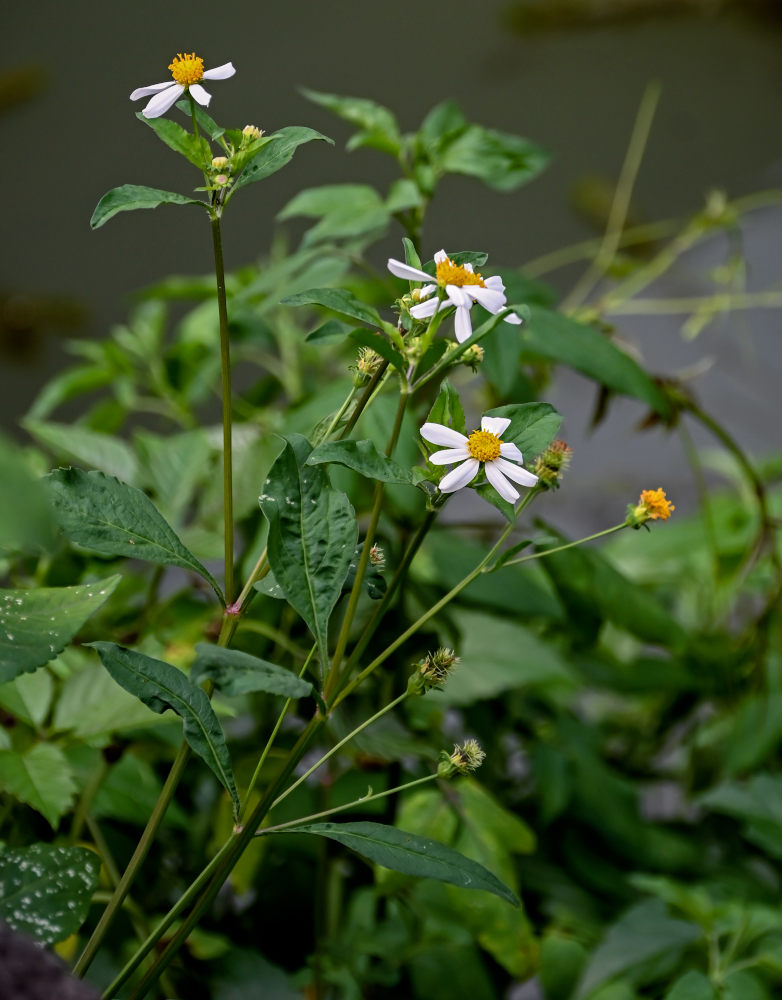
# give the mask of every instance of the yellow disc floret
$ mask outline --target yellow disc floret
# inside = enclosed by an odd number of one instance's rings
[[[173,78],[178,85],[187,86],[198,83],[202,80],[204,72],[203,59],[194,53],[178,53],[169,66]]]
[[[436,278],[439,286],[453,285],[460,287],[467,285],[477,285],[485,288],[485,283],[480,273],[469,271],[465,267],[455,264],[449,257],[436,264]]]
[[[643,490],[640,496],[639,506],[643,506],[647,512],[647,516],[651,519],[668,519],[676,508],[666,497],[666,492],[661,488],[654,490]]]
[[[500,450],[502,442],[496,435],[490,432],[482,430],[475,430],[469,436],[467,446],[469,452],[471,456],[481,462],[494,461],[500,456]]]

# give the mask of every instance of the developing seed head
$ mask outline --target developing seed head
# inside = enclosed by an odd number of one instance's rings
[[[555,489],[559,487],[562,476],[568,467],[574,451],[561,439],[555,439],[535,461],[533,470],[538,477],[540,485],[547,489]]]
[[[381,546],[374,544],[370,547],[369,556],[369,561],[372,566],[379,570],[385,567],[385,553]]]
[[[453,650],[446,647],[440,647],[436,652],[427,654],[427,656],[416,664],[416,670],[411,676],[408,683],[408,691],[412,694],[424,694],[429,690],[443,686],[454,668],[458,665],[459,661]]]
[[[350,367],[354,372],[354,386],[359,387],[366,385],[377,371],[382,359],[380,355],[372,349],[368,347],[361,347],[358,354],[356,362]]]
[[[446,751],[441,752],[437,773],[439,777],[450,777],[456,774],[466,774],[476,771],[482,764],[486,755],[476,739],[468,739],[461,745],[455,745],[451,755]]]

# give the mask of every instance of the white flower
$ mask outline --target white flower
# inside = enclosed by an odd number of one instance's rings
[[[472,333],[470,310],[475,301],[494,315],[506,306],[505,287],[499,275],[484,279],[482,275],[475,272],[471,264],[459,265],[450,260],[443,249],[434,255],[436,267],[436,284],[431,284],[431,277],[423,271],[394,259],[389,259],[387,265],[389,271],[396,276],[407,280],[428,282],[417,293],[426,300],[411,307],[410,313],[416,320],[430,318],[435,312],[452,306],[456,306],[455,323],[456,339],[461,343],[470,337]],[[521,324],[522,320],[512,313],[505,317],[505,321],[512,324]],[[438,303],[436,293],[438,286],[445,289],[445,297]]]
[[[425,423],[420,430],[422,437],[431,443],[448,446],[445,450],[435,451],[428,460],[436,465],[460,464],[445,475],[438,485],[442,493],[454,492],[469,484],[479,471],[480,463],[484,464],[486,477],[502,498],[513,504],[521,495],[508,480],[526,487],[533,487],[539,478],[520,466],[523,460],[521,452],[515,444],[501,441],[500,435],[507,429],[511,421],[507,418],[483,416],[480,430],[473,431],[468,437],[440,423]]]
[[[135,100],[151,94],[155,95],[142,111],[143,115],[147,118],[159,117],[169,110],[182,94],[187,90],[198,104],[207,107],[212,97],[200,84],[201,80],[219,80],[228,78],[235,74],[235,69],[230,62],[216,68],[204,71],[203,60],[194,53],[179,53],[168,67],[171,71],[174,80],[138,88],[131,93],[130,99]]]

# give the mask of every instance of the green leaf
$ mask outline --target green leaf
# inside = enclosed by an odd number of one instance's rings
[[[466,430],[466,424],[464,412],[457,392],[447,380],[443,380],[439,393],[427,417],[427,422],[433,422],[442,424],[464,434]]]
[[[404,258],[406,263],[410,266],[419,269],[422,267],[421,261],[417,251],[412,241],[407,237],[403,237]]]
[[[512,421],[502,435],[502,440],[514,443],[522,453],[527,467],[552,442],[563,420],[561,416],[549,403],[525,403],[507,405],[494,408],[486,412],[487,416],[508,418]]]
[[[336,463],[349,468],[367,478],[382,482],[406,485],[413,485],[412,474],[392,460],[379,453],[374,443],[368,440],[345,440],[320,444],[314,449],[307,460],[306,465],[311,466],[327,463]]]
[[[342,119],[358,127],[360,131],[350,139],[347,145],[348,151],[364,145],[397,156],[401,149],[401,138],[396,118],[390,110],[368,99],[337,95],[319,92],[303,88],[301,92],[308,99],[326,108]]]
[[[38,670],[32,673],[21,674],[9,683],[0,685],[0,706],[16,718],[35,728],[42,724],[49,712],[53,695],[53,680],[51,674],[44,670]]]
[[[90,813],[97,819],[108,818],[130,823],[143,828],[154,809],[162,789],[162,784],[150,763],[130,752],[125,752],[119,761],[113,763],[92,802]],[[171,802],[167,808],[163,822],[185,830],[191,825],[191,817],[175,802]]]
[[[53,828],[57,828],[60,819],[74,802],[76,787],[70,767],[61,749],[53,744],[39,743],[22,752],[7,750],[0,751],[0,788],[42,814]]]
[[[240,804],[223,731],[205,692],[174,666],[109,642],[96,642],[89,644],[97,650],[103,664],[116,682],[159,715],[171,708],[183,721],[184,736],[193,751],[207,764],[230,795],[234,806],[234,814],[238,815]]]
[[[167,146],[184,157],[202,172],[211,161],[211,151],[207,141],[198,138],[173,120],[165,117],[148,118],[141,112],[137,112],[135,117],[151,128]]]
[[[666,994],[664,1000],[716,1000],[716,995],[713,987],[707,977],[698,971],[691,970],[677,980]]]
[[[210,478],[212,449],[208,435],[201,429],[163,437],[146,432],[137,432],[135,440],[147,477],[145,484],[152,489],[167,518],[176,523],[181,521],[188,506],[192,501],[198,485]]]
[[[139,490],[97,471],[86,473],[79,468],[58,469],[44,478],[62,530],[71,541],[102,554],[140,559],[162,565],[175,565],[199,574],[211,585],[222,603],[223,599],[219,586],[209,572],[183,544],[146,495]]]
[[[695,925],[669,917],[663,904],[659,900],[643,901],[632,907],[610,927],[601,942],[592,954],[579,984],[574,1000],[583,1000],[588,997],[601,985],[613,978],[655,958],[676,953],[700,937],[703,932]]]
[[[277,131],[269,138],[275,140],[262,148],[258,154],[241,173],[233,186],[231,194],[250,183],[263,179],[278,171],[290,161],[298,147],[313,140],[323,140],[333,145],[332,139],[310,128],[299,126],[288,126]]]
[[[68,732],[77,740],[91,740],[99,737],[103,742],[109,735],[153,726],[158,727],[165,726],[166,720],[153,712],[134,696],[118,686],[106,670],[99,663],[91,663],[71,675],[65,682],[56,703],[52,728],[56,733]]]
[[[294,197],[277,215],[280,220],[301,216],[320,219],[319,223],[306,232],[303,245],[309,246],[325,239],[336,239],[359,236],[383,230],[390,222],[390,214],[375,189],[367,185],[351,184],[339,184],[306,189]]]
[[[196,643],[197,656],[190,675],[192,682],[199,684],[206,678],[210,679],[219,690],[227,695],[236,695],[259,691],[291,698],[306,697],[312,693],[312,685],[284,668],[245,652],[204,643]]]
[[[367,326],[375,328],[382,325],[381,318],[374,308],[365,304],[356,298],[352,293],[345,289],[325,288],[315,288],[289,295],[281,300],[281,304],[294,306],[311,305],[319,305],[327,308],[341,315],[357,321]]]
[[[486,868],[437,841],[417,836],[387,825],[370,822],[343,823],[339,824],[327,822],[292,828],[284,832],[313,834],[335,840],[376,864],[413,876],[435,879],[465,888],[485,890],[498,896],[515,906],[519,905],[515,894]]]
[[[358,528],[353,509],[345,495],[330,486],[326,470],[305,465],[313,449],[301,435],[291,435],[271,470],[259,499],[261,508],[269,523],[267,546],[270,566],[288,601],[305,621],[317,641],[322,667],[328,663],[328,621],[341,591],[356,545]]]
[[[355,329],[348,334],[350,338],[356,345],[369,347],[400,372],[405,373],[408,366],[401,354],[382,336],[374,332],[364,329]]]
[[[92,895],[97,887],[101,863],[97,855],[88,849],[80,847],[57,847],[40,843],[27,848],[5,849],[0,854],[0,917],[14,929],[33,938],[41,944],[46,945],[65,939],[76,932],[86,918]]]
[[[332,343],[342,341],[348,336],[349,329],[345,324],[337,320],[333,319],[327,321],[314,330],[309,333],[305,338],[306,342],[327,343]]]
[[[194,110],[199,129],[213,140],[217,140],[224,134],[226,130],[218,125],[204,109],[200,105],[195,102],[191,103],[190,98],[177,101],[176,107],[185,115],[189,118]],[[137,113],[137,117],[141,117],[141,113]]]
[[[518,329],[525,354],[566,365],[586,375],[615,392],[636,398],[646,403],[659,414],[666,416],[670,410],[669,403],[654,381],[634,359],[612,343],[610,339],[595,328],[540,306],[530,305],[529,319]]]
[[[64,458],[99,470],[134,485],[138,476],[138,463],[132,449],[123,441],[108,434],[98,432],[82,426],[28,419],[22,420],[22,425],[38,442],[52,451],[59,461]]]
[[[548,164],[551,155],[528,139],[470,124],[461,134],[448,144],[437,161],[438,168],[446,173],[466,174],[477,178],[496,190],[511,191],[537,177]]]
[[[153,209],[162,204],[185,205],[195,205],[205,208],[205,202],[173,192],[136,185],[124,185],[111,190],[101,198],[90,220],[90,228],[97,229],[119,212],[141,209]]]
[[[91,615],[104,603],[122,578],[116,575],[105,580],[90,584],[59,588],[42,588],[27,590],[0,590],[0,682],[10,681],[20,674],[37,669],[55,657],[68,644]]]
[[[385,202],[386,211],[392,214],[402,212],[410,208],[423,208],[423,199],[417,186],[413,181],[406,178],[398,178],[391,186]],[[420,261],[416,264],[410,264],[414,267],[420,267]]]
[[[745,782],[724,782],[699,797],[698,804],[714,812],[738,818],[746,823],[745,834],[748,839],[760,846],[773,857],[782,858],[782,777],[765,772],[754,775]]]
[[[56,540],[50,507],[46,493],[38,478],[31,472],[20,448],[0,436],[0,481],[4,485],[0,492],[0,552],[31,551],[48,550]]]

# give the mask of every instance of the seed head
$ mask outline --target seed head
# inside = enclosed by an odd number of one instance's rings
[[[450,777],[456,774],[466,774],[476,771],[482,764],[486,755],[476,739],[468,739],[461,746],[456,744],[451,755],[446,751],[441,752],[437,773],[439,777]]]

